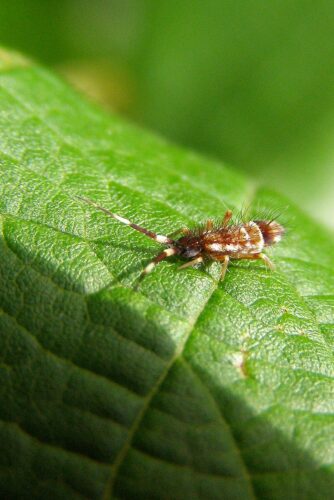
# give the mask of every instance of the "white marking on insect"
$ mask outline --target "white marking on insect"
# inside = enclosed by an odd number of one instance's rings
[[[212,243],[208,245],[208,247],[209,249],[215,252],[221,252],[223,251],[225,247],[220,243]]]
[[[247,224],[251,227],[256,227],[257,229],[257,236],[259,239],[259,241],[255,244],[255,248],[261,248],[261,251],[263,248],[265,243],[264,240],[262,232],[258,225],[255,222],[251,221]]]
[[[113,214],[113,217],[120,222],[126,225],[130,225],[132,223],[127,219],[122,217],[116,214]]]
[[[223,279],[230,259],[261,259],[269,269],[274,269],[274,265],[268,257],[262,252],[263,248],[280,241],[285,231],[283,226],[275,221],[259,220],[237,225],[229,224],[233,213],[228,209],[218,230],[212,230],[213,226],[212,220],[208,219],[203,229],[198,228],[194,231],[184,228],[173,233],[169,236],[160,235],[116,214],[85,197],[76,196],[76,198],[94,207],[109,216],[154,240],[168,247],[157,255],[146,267],[142,273],[140,279],[153,270],[156,265],[166,258],[173,255],[177,255],[189,261],[179,268],[189,267],[204,262],[208,259],[216,260],[222,263],[221,279]],[[173,234],[183,234],[178,238],[173,240]]]
[[[238,245],[232,244],[228,244],[224,245],[224,250],[230,252],[236,252],[241,248],[240,245],[236,244]]]
[[[177,253],[177,250],[174,248],[169,248],[167,249],[166,249],[162,252],[145,267],[141,275],[140,279],[141,279],[146,275],[150,273],[158,263],[166,258],[171,256]]]
[[[171,256],[175,254],[175,249],[173,248],[169,248],[165,250],[164,249],[164,253],[166,257],[167,257]]]
[[[165,244],[169,242],[169,238],[168,238],[165,236],[157,234],[155,238],[156,241],[160,243]]]
[[[257,241],[259,242],[249,244],[249,243],[246,244],[246,248],[247,248],[246,252],[245,251],[245,250],[240,253],[249,253],[252,254],[260,253],[263,249],[263,245],[264,247],[263,241]]]
[[[150,273],[153,269],[155,267],[155,263],[153,262],[150,263],[145,267],[144,272],[146,274]]]
[[[247,231],[244,227],[241,227],[240,229],[241,235],[242,233],[246,241],[249,241],[250,239],[250,237]]]

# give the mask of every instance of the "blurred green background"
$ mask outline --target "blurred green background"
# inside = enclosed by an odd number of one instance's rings
[[[264,2],[259,0],[56,0],[0,0],[0,44],[19,50],[54,68],[108,109],[113,109],[136,122],[162,134],[178,143],[229,163],[286,194],[319,219],[334,227],[334,139],[334,2],[297,0]]]

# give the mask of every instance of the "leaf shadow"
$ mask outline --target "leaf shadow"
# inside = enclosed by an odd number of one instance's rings
[[[190,445],[184,422],[200,416],[202,404],[209,400],[208,408],[218,408],[225,428],[229,429],[251,481],[256,496],[263,498],[283,498],[283,492],[289,491],[289,498],[329,498],[334,486],[334,473],[319,464],[306,449],[302,449],[295,438],[300,429],[291,425],[291,436],[287,437],[264,415],[256,414],[245,398],[241,398],[214,378],[203,362],[191,361],[191,369],[178,369],[183,354],[180,346],[187,345],[190,334],[189,318],[199,314],[203,306],[183,318],[183,309],[177,303],[171,312],[167,299],[155,287],[156,301],[121,285],[104,287],[93,293],[79,293],[80,275],[77,282],[73,272],[67,274],[63,267],[32,254],[27,241],[16,241],[16,246],[7,239],[1,239],[0,254],[1,304],[0,329],[1,367],[9,367],[2,379],[0,420],[6,423],[0,429],[0,438],[4,472],[0,478],[1,496],[26,498],[42,492],[70,498],[75,493],[99,499],[110,480],[113,464],[119,464],[114,490],[118,498],[150,498],[192,498],[191,490],[208,498],[244,498],[242,473],[238,467],[230,474],[236,481],[225,491],[227,483],[216,482],[209,457],[217,452],[215,441],[207,443],[205,427],[198,426],[194,442]],[[180,403],[173,408],[168,402],[164,409],[167,414],[177,411],[171,428],[169,420],[150,421],[151,414],[159,408],[159,398],[174,391]],[[168,435],[172,428],[177,439],[160,439],[158,452],[151,434]],[[164,463],[172,461],[179,462],[180,469],[175,476]],[[208,278],[203,285],[203,296],[210,297],[212,284]],[[23,460],[10,450],[18,450],[24,458],[33,450],[35,461]],[[193,283],[183,290],[188,302],[193,295]],[[149,459],[134,456],[137,449],[145,452]],[[226,429],[220,437],[224,449],[224,437],[231,439]],[[179,456],[182,448],[187,450],[183,463]],[[199,469],[192,463],[203,457]],[[201,466],[209,477],[203,482]],[[62,287],[58,283],[71,283]]]

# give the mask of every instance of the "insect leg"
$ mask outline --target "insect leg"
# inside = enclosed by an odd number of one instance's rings
[[[179,250],[176,248],[170,248],[166,249],[157,255],[144,269],[139,278],[140,282],[145,276],[151,272],[157,264],[166,258],[179,253]]]
[[[110,211],[99,205],[93,201],[87,198],[79,196],[74,196],[78,199],[88,204],[93,206],[97,209],[103,212],[109,216],[115,219],[124,224],[129,226],[137,231],[142,233],[148,237],[158,242],[159,243],[164,244],[171,245],[175,243],[172,239],[166,236],[155,233],[144,228],[117,214]]]
[[[225,255],[223,260],[222,263],[221,273],[220,280],[223,281],[225,277],[228,265],[230,259],[228,255]]]
[[[260,253],[259,255],[258,253],[258,258],[262,260],[269,269],[273,271],[274,269],[275,271],[275,266],[274,264],[269,258],[266,254],[262,253]]]
[[[240,259],[254,260],[261,259],[265,264],[267,268],[271,270],[275,270],[275,266],[273,262],[271,261],[267,255],[261,252],[261,253],[256,254],[252,254],[240,256],[236,257]]]
[[[203,262],[203,258],[204,257],[200,256],[192,260],[191,260],[186,263],[182,265],[177,269],[181,270],[179,269],[184,269],[188,267],[190,267]]]

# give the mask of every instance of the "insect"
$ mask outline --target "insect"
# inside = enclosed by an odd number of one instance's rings
[[[203,226],[193,230],[186,227],[180,229],[167,236],[161,235],[144,228],[114,213],[85,197],[76,196],[76,198],[94,207],[122,223],[127,225],[159,243],[168,247],[157,255],[144,269],[139,279],[140,280],[150,273],[159,262],[171,256],[176,255],[189,260],[178,268],[182,269],[202,263],[209,260],[222,262],[221,279],[224,279],[230,259],[261,259],[269,269],[274,270],[274,265],[267,255],[263,253],[264,248],[279,242],[285,231],[282,225],[274,220],[256,220],[243,223],[231,224],[232,212],[227,210],[220,224],[215,224],[209,219]]]

